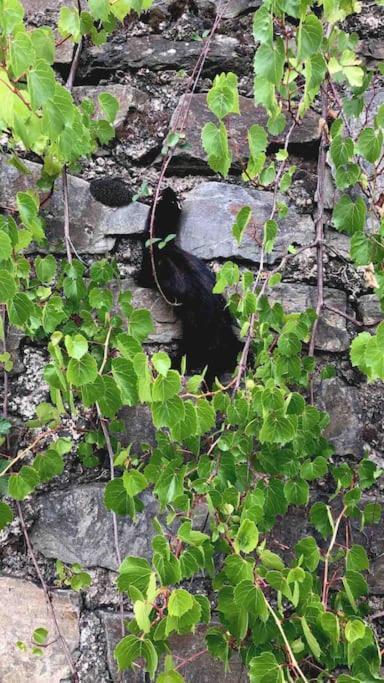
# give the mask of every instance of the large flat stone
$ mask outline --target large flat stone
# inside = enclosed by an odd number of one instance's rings
[[[70,673],[60,641],[55,642],[56,634],[50,613],[48,612],[43,590],[32,583],[19,579],[2,576],[0,580],[0,631],[2,635],[0,641],[0,679],[2,683],[57,683],[69,679]],[[70,591],[56,591],[51,592],[53,606],[61,632],[72,653],[79,647],[79,612],[78,595]],[[30,653],[32,632],[39,627],[45,627],[49,631],[48,642],[53,641],[40,657]],[[15,647],[18,640],[25,642],[29,651],[25,652]]]
[[[329,413],[331,418],[330,423],[325,431],[325,435],[334,446],[338,455],[347,455],[351,454],[361,456],[362,450],[362,433],[363,423],[361,414],[362,410],[362,406],[360,400],[360,392],[356,387],[352,387],[345,384],[337,378],[322,381],[317,393],[317,402],[319,407]]]
[[[115,127],[118,128],[124,121],[128,113],[132,109],[139,109],[149,102],[149,97],[143,92],[136,88],[129,85],[115,84],[112,83],[107,86],[78,86],[72,89],[72,94],[76,103],[78,103],[84,98],[89,98],[95,103],[95,113],[98,118],[102,118],[104,116],[98,102],[98,96],[102,93],[108,92],[118,100],[119,108],[115,121]]]
[[[205,93],[194,94],[190,100],[190,95],[183,95],[180,100],[171,119],[170,128],[175,127],[180,115],[183,121],[186,107],[190,105],[185,131],[187,146],[184,148],[180,146],[175,150],[174,162],[179,167],[192,167],[201,168],[202,164],[206,165],[207,156],[202,146],[201,137],[201,130],[207,122],[217,123],[217,120],[208,108]],[[230,145],[233,156],[233,160],[235,164],[249,157],[249,148],[247,138],[249,128],[254,124],[259,124],[265,128],[268,118],[264,108],[255,106],[252,98],[239,97],[241,115],[230,115],[225,118],[226,125],[230,133]],[[308,143],[317,141],[320,135],[319,128],[319,116],[311,110],[305,115],[302,125],[296,127],[291,137],[291,143]],[[284,142],[287,131],[291,124],[287,120],[287,127],[281,135],[270,137],[271,142],[280,143]]]
[[[128,36],[126,42],[111,41],[102,46],[94,46],[85,51],[83,60],[79,72],[79,77],[84,81],[93,81],[110,76],[111,72],[118,70],[140,69],[144,67],[154,70],[170,69],[174,70],[187,69],[194,65],[201,51],[201,43],[197,41],[174,41],[168,40],[159,35],[149,35],[140,37]],[[235,71],[240,62],[236,50],[238,43],[235,38],[219,35],[213,39],[203,70],[203,75],[210,75],[231,69]]]
[[[139,234],[144,232],[147,216],[150,208],[138,202],[116,209],[107,207],[96,201],[90,193],[88,181],[69,175],[68,180],[70,224],[70,231],[71,239],[76,250],[81,253],[90,253],[95,254],[109,252],[114,246],[116,236],[121,235]],[[0,161],[0,207],[9,210],[16,210],[15,196],[18,191],[34,188],[41,172],[41,165],[31,162],[25,162],[31,175],[24,175],[9,165],[3,157]],[[45,203],[42,213],[46,220],[47,226],[46,232],[51,250],[58,253],[64,253],[65,249],[63,240],[64,206],[61,177],[55,182],[55,189],[49,200]]]
[[[344,351],[349,348],[350,342],[350,338],[346,328],[346,323],[344,318],[328,310],[324,310],[319,323],[316,338],[316,348],[323,351],[336,352]],[[269,293],[271,299],[280,302],[287,313],[303,312],[308,308],[316,308],[317,292],[316,287],[300,283],[282,283],[271,289]],[[345,293],[335,289],[324,287],[324,297],[325,303],[344,313],[346,312],[347,297]]]
[[[179,243],[182,248],[204,259],[239,257],[259,264],[260,258],[260,246],[263,236],[263,225],[270,215],[273,203],[273,193],[245,188],[220,182],[204,182],[188,194],[183,206]],[[273,252],[267,258],[268,263],[273,263],[285,255],[288,246],[293,243],[300,246],[314,242],[314,225],[311,216],[299,214],[294,208],[290,207],[286,218],[281,221],[279,234]],[[240,246],[238,246],[232,235],[232,229],[238,210],[247,205],[253,209],[253,216]]]
[[[31,532],[31,538],[34,548],[47,557],[60,559],[67,563],[77,562],[87,567],[102,567],[116,571],[118,564],[114,553],[112,515],[104,506],[103,501],[104,483],[72,487],[64,491],[53,491],[40,497],[40,515]],[[149,493],[144,492],[142,499],[144,503],[144,511],[133,520],[128,517],[118,517],[118,526],[120,547],[122,558],[127,554],[145,556],[149,554],[153,532],[151,520],[158,510],[157,505]]]
[[[180,672],[187,683],[213,683],[218,680],[222,683],[246,683],[248,679],[245,669],[239,657],[235,655],[229,661],[230,670],[226,673],[222,664],[207,653],[205,653],[181,667]],[[206,649],[205,633],[207,627],[199,626],[194,633],[182,636],[174,635],[170,637],[170,648],[177,664],[181,663]],[[106,634],[108,664],[114,681],[118,681],[116,662],[113,656],[114,649],[121,638],[120,621],[117,615],[102,613],[101,617],[103,622]],[[128,683],[144,683],[145,679],[142,672],[135,669],[126,673],[124,680]],[[160,663],[159,671],[163,670]]]

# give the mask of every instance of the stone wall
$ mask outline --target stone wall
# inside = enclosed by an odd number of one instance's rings
[[[140,263],[140,242],[149,208],[140,201],[120,209],[110,209],[95,202],[89,192],[89,179],[119,174],[138,192],[144,181],[153,187],[158,175],[161,148],[173,114],[182,104],[186,78],[201,49],[200,37],[211,26],[217,0],[155,0],[153,9],[141,20],[130,19],[105,46],[84,50],[74,95],[94,97],[108,89],[120,102],[116,139],[83,167],[80,177],[69,177],[71,240],[87,264],[109,252],[115,255],[126,288],[134,288],[134,303],[151,309],[157,328],[149,341],[153,348],[175,349],[181,331],[173,313],[155,291],[135,288],[134,276]],[[254,108],[252,97],[252,10],[260,4],[257,0],[228,0],[222,24],[214,41],[192,104],[186,130],[188,147],[177,151],[167,180],[183,201],[183,220],[180,238],[182,247],[214,265],[229,257],[256,269],[261,254],[255,239],[271,209],[271,193],[252,190],[241,182],[239,168],[246,151],[246,132],[251,123],[266,121],[263,112]],[[80,596],[69,590],[55,590],[53,599],[59,622],[77,663],[82,683],[108,683],[117,680],[113,649],[119,637],[118,605],[113,583],[117,566],[113,543],[112,517],[102,505],[102,491],[109,472],[103,465],[88,471],[70,454],[63,474],[22,505],[40,569],[49,585],[54,583],[56,557],[66,563],[80,562],[92,575],[92,587]],[[0,680],[6,683],[60,683],[70,676],[58,642],[42,657],[31,657],[15,648],[16,640],[28,641],[35,627],[46,625],[53,634],[42,591],[26,551],[18,518],[0,534],[0,633],[6,633],[0,644]],[[332,380],[317,381],[316,393],[319,405],[332,414],[328,434],[336,449],[336,459],[355,460],[366,450],[377,463],[383,463],[383,387],[365,384],[362,377],[351,368],[347,351],[357,329],[344,318],[328,310],[321,319],[316,350],[321,364],[335,363],[338,375]],[[319,116],[311,112],[294,134],[292,149],[298,169],[289,196],[289,211],[268,264],[278,261],[290,243],[299,246],[313,243]],[[201,146],[199,130],[210,117],[205,104],[205,94],[215,74],[227,69],[239,72],[242,118],[232,117],[231,132],[236,144],[234,166],[226,183],[209,172]],[[368,324],[381,317],[379,306],[363,273],[356,272],[348,261],[348,239],[326,226],[326,300],[329,305]],[[32,346],[11,328],[7,341],[16,365],[10,379],[9,402],[11,416],[18,427],[19,446],[24,444],[24,423],[48,393],[41,376],[46,358],[42,347]],[[288,311],[303,310],[316,302],[316,269],[313,251],[304,251],[285,271],[282,284],[272,293]],[[145,511],[133,522],[125,517],[118,523],[122,553],[145,555],[149,552],[153,518],[158,508],[149,493],[145,493]],[[383,59],[383,43],[378,39],[384,18],[370,2],[365,2],[362,15],[351,20],[351,27],[361,35],[361,54],[368,60]],[[214,661],[206,657],[182,670],[188,683],[238,682],[247,680],[240,662],[232,659],[231,672],[226,675]],[[374,559],[370,580],[372,605],[384,594],[384,531],[377,528],[362,539]],[[32,175],[20,177],[14,167],[0,163],[0,206],[12,208],[16,191],[32,185],[39,172],[38,164],[27,161]],[[141,407],[123,410],[124,440],[135,448],[154,437],[149,414]],[[44,209],[50,244],[58,254],[63,253],[63,206],[60,183]],[[38,25],[55,20],[60,2],[25,0],[30,24]],[[231,237],[231,226],[238,209],[245,203],[253,208],[254,221],[239,249]],[[302,518],[292,511],[292,523],[276,528],[276,538],[291,546],[304,531]],[[195,634],[173,639],[174,652],[182,657],[202,650],[202,630]],[[65,77],[73,52],[67,41],[57,56],[57,71]],[[79,440],[82,433],[69,417],[63,427],[63,434]],[[335,194],[330,170],[327,177],[327,207],[331,210]],[[131,683],[145,681],[141,673],[131,672],[124,678]]]

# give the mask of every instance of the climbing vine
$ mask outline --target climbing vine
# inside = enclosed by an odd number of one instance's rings
[[[351,260],[372,270],[378,298],[384,299],[382,198],[384,109],[366,95],[381,82],[382,66],[371,72],[357,58],[357,38],[341,29],[342,22],[360,7],[356,0],[322,0],[313,11],[310,0],[265,0],[254,16],[254,103],[265,108],[266,125],[253,124],[248,131],[249,153],[243,169],[243,182],[273,190],[272,209],[261,234],[260,263],[257,273],[227,261],[218,272],[215,293],[226,292],[245,344],[231,383],[207,390],[203,374],[186,377],[184,363],[178,371],[163,350],[149,356],[145,343],[154,326],[148,310],[134,308],[112,259],[98,259],[88,268],[73,253],[68,223],[63,233],[68,259],[58,259],[50,252],[39,208],[60,174],[65,192],[67,170],[77,172],[79,161],[113,138],[118,102],[107,92],[98,99],[103,118],[96,118],[94,104],[86,99],[76,106],[69,89],[59,83],[54,73],[55,38],[51,28],[27,29],[20,0],[1,0],[0,5],[0,122],[10,150],[7,161],[21,174],[29,172],[22,158],[31,151],[43,161],[37,189],[18,192],[13,206],[0,217],[0,303],[3,308],[0,331],[5,387],[12,362],[6,347],[6,327],[12,323],[31,339],[46,343],[49,359],[43,375],[49,387],[49,401],[40,404],[31,423],[31,443],[27,448],[0,460],[0,528],[13,520],[14,500],[27,539],[20,503],[44,483],[61,474],[73,442],[59,433],[64,416],[92,416],[98,427],[88,430],[76,451],[84,468],[96,466],[100,449],[108,450],[113,474],[104,491],[104,504],[114,515],[134,517],[143,509],[142,492],[151,489],[159,504],[150,559],[131,556],[120,558],[115,524],[115,550],[120,563],[116,587],[132,616],[125,624],[115,655],[120,671],[139,665],[160,683],[181,683],[183,664],[172,658],[169,637],[192,632],[201,624],[206,626],[206,651],[229,668],[235,652],[241,657],[252,683],[301,681],[367,681],[380,680],[381,654],[367,612],[369,558],[363,546],[352,542],[352,530],[381,522],[380,505],[365,500],[364,492],[374,485],[381,471],[364,455],[357,466],[333,463],[331,446],[322,435],[330,418],[314,406],[316,324],[323,311],[324,193],[325,162],[328,155],[339,195],[332,216],[333,227],[351,236]],[[321,110],[317,208],[315,241],[299,250],[292,247],[272,271],[265,266],[288,210],[284,197],[297,169],[289,164],[290,138],[310,109]],[[131,10],[144,11],[152,2],[144,0],[88,0],[88,11],[62,6],[57,27],[62,38],[81,46],[83,37],[99,45]],[[226,122],[228,114],[241,116],[236,73],[218,74],[206,99],[217,121],[205,124],[201,137],[211,169],[226,176],[234,162]],[[289,315],[268,297],[269,290],[280,282],[285,264],[307,248],[318,256],[317,309]],[[148,406],[156,432],[156,445],[139,453],[118,443],[120,408],[141,404]],[[373,334],[365,330],[353,341],[350,360],[372,380],[384,378],[384,324]],[[274,525],[296,506],[307,516],[307,533],[284,554],[273,536]],[[57,564],[58,582],[85,590],[90,578],[77,564],[69,569]],[[251,207],[241,208],[233,226],[233,238],[240,244],[252,217]],[[207,594],[191,592],[189,581],[203,573],[210,580]],[[164,155],[183,142],[181,123],[167,138]],[[5,398],[0,437],[6,448],[11,427]],[[316,481],[326,478],[331,494],[316,501]],[[196,509],[204,505],[207,520],[203,529],[196,528]],[[48,634],[37,628],[33,639],[36,647],[44,645]],[[27,254],[31,244],[49,253],[35,258]],[[270,136],[284,140],[277,152],[270,152]]]

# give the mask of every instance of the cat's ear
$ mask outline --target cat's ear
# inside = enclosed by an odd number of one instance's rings
[[[90,183],[90,191],[94,199],[107,206],[114,207],[118,207],[125,206],[131,203],[133,195],[128,185],[120,178],[104,177],[106,178],[92,180]]]

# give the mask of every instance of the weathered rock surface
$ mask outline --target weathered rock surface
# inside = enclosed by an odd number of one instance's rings
[[[150,310],[156,330],[148,336],[148,342],[167,343],[182,337],[181,325],[176,316],[175,309],[166,303],[158,291],[152,289],[135,287],[133,290],[132,304],[137,308],[146,308]]]
[[[129,85],[116,84],[112,83],[106,87],[102,86],[78,86],[72,89],[72,94],[76,103],[80,103],[83,98],[89,98],[95,103],[95,111],[96,117],[100,118],[104,117],[103,113],[98,102],[98,96],[102,93],[107,92],[118,100],[119,108],[114,124],[117,129],[123,123],[128,113],[132,109],[140,109],[148,103],[149,97],[143,92],[136,88]]]
[[[380,307],[380,303],[376,294],[362,295],[359,300],[358,305],[359,314],[361,318],[365,325],[371,325],[384,319],[384,314]]]
[[[246,683],[248,678],[239,657],[233,656],[230,661],[230,671],[226,673],[221,663],[206,653],[182,667],[182,675],[187,683],[213,683],[217,681],[225,683]],[[189,634],[182,636],[171,636],[170,643],[172,654],[181,662],[206,649],[205,632],[205,626],[199,626],[194,634]],[[114,681],[117,681],[117,671],[116,662],[113,657],[113,650],[121,638],[119,616],[103,613],[102,620],[106,631],[108,662]],[[127,674],[126,683],[144,683],[144,678],[141,673],[134,670]]]
[[[84,59],[79,72],[80,79],[95,82],[95,80],[110,76],[111,72],[118,70],[140,69],[144,66],[155,71],[165,69],[177,70],[192,67],[201,52],[201,43],[194,41],[174,41],[168,40],[159,35],[148,35],[150,36],[137,37],[129,36],[126,42],[110,42],[102,46],[94,46],[85,51]],[[236,50],[238,42],[235,38],[217,35],[212,42],[210,50],[203,69],[203,74],[210,75],[231,69],[236,70],[240,63]]]
[[[130,443],[132,447],[132,453],[136,453],[140,447],[141,443],[155,444],[155,437],[156,431],[153,425],[150,409],[144,405],[139,405],[131,407],[126,406],[119,412],[119,419],[124,423],[124,431],[117,436],[121,441],[123,446],[128,446]]]
[[[68,180],[70,204],[69,208],[70,218],[70,234],[72,242],[76,250],[81,253],[87,252],[93,254],[104,253],[111,250],[115,243],[115,236],[120,235],[139,234],[144,231],[149,208],[138,202],[116,209],[106,207],[95,200],[89,192],[89,183],[82,179],[69,175]],[[41,173],[41,165],[31,162],[25,162],[31,175],[24,175],[1,159],[0,164],[0,207],[11,210],[15,209],[15,199],[16,193],[33,187]],[[52,197],[45,203],[43,213],[47,223],[47,228],[46,232],[51,250],[60,253],[65,251],[63,240],[64,208],[61,177],[56,182]]]
[[[112,515],[104,506],[103,501],[104,484],[90,484],[92,485],[76,486],[64,491],[54,491],[40,496],[41,510],[39,518],[32,530],[31,537],[34,548],[47,557],[57,558],[68,563],[79,562],[86,567],[99,566],[116,571],[118,564],[114,553]],[[127,554],[145,556],[149,553],[153,531],[151,521],[157,510],[157,505],[150,494],[143,493],[144,511],[133,520],[126,516],[118,519],[120,549],[123,557]]]
[[[273,192],[254,190],[224,183],[214,182],[204,182],[189,193],[183,205],[182,218],[179,241],[182,248],[202,258],[208,259],[237,257],[258,263],[260,258],[260,247],[263,237],[263,225],[270,215],[273,203]],[[299,246],[312,243],[314,238],[314,226],[312,218],[307,215],[301,215],[293,208],[289,208],[288,215],[280,224],[280,230],[273,252],[267,258],[269,263],[274,263],[285,253],[288,246],[293,243]],[[253,211],[252,218],[240,246],[235,241],[231,232],[237,213],[242,207],[249,205]]]
[[[325,310],[322,315],[318,326],[318,330],[316,338],[316,348],[323,351],[338,352],[346,350],[349,346],[350,338],[346,328],[345,319],[331,311]],[[316,287],[297,283],[293,284],[289,283],[282,283],[272,289],[270,293],[270,298],[281,303],[285,311],[289,313],[301,312],[310,307],[315,308],[316,306],[317,292]],[[324,288],[324,295],[325,303],[345,313],[346,311],[346,294],[338,290],[329,288]]]
[[[176,149],[173,163],[178,167],[191,169],[195,167],[198,169],[206,165],[206,154],[203,149],[201,139],[201,131],[205,123],[210,121],[217,124],[217,120],[208,108],[205,93],[199,93],[192,96],[185,131],[187,146]],[[267,123],[267,116],[264,108],[255,106],[252,98],[239,97],[241,116],[231,114],[225,118],[226,125],[230,133],[230,145],[233,156],[234,164],[249,157],[249,148],[247,139],[248,129],[254,124],[259,124],[265,128]],[[305,116],[301,126],[296,127],[291,137],[291,143],[308,143],[317,141],[319,137],[319,116],[311,110]],[[171,119],[170,128],[175,127],[180,114],[183,118],[191,97],[183,94]],[[286,133],[291,124],[287,121],[287,127],[281,135],[275,137],[271,137],[271,141],[278,143],[284,142]]]
[[[70,673],[60,641],[55,641],[56,635],[54,625],[46,604],[43,590],[32,583],[19,579],[2,576],[0,580],[0,631],[2,635],[0,642],[0,680],[4,683],[38,683],[59,683],[69,677]],[[72,653],[79,647],[79,596],[71,591],[52,591],[52,602],[61,632],[68,645],[69,649]],[[39,656],[31,655],[30,648],[32,647],[31,636],[34,630],[39,627],[45,627],[49,632],[48,641],[53,643]],[[20,650],[15,646],[18,640],[25,642],[28,648],[26,652]]]
[[[335,447],[335,450],[338,455],[347,455],[351,454],[360,456],[362,453],[362,433],[363,425],[361,413],[362,407],[360,400],[360,394],[358,389],[347,385],[337,378],[322,381],[317,393],[318,401],[318,406],[330,414],[330,423],[325,431],[325,435]]]

